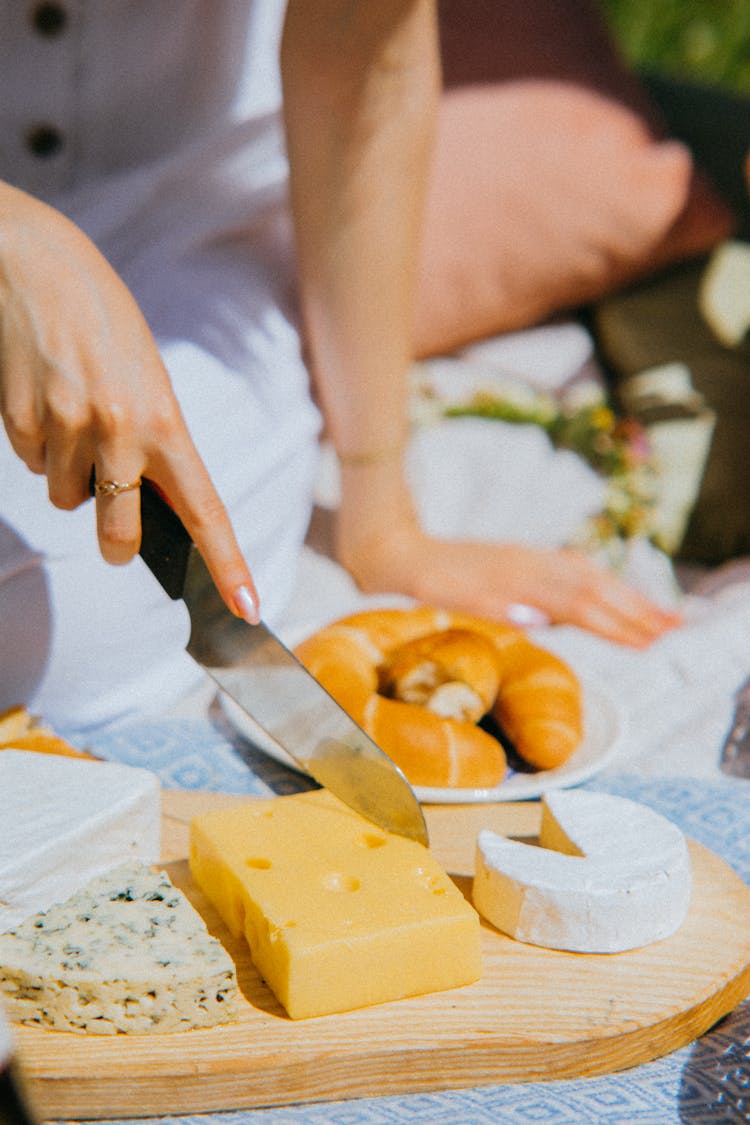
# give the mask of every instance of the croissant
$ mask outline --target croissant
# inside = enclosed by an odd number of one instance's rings
[[[17,706],[0,713],[0,751],[7,749],[27,750],[69,757],[90,759],[94,756],[77,749],[48,727],[43,725],[28,713],[23,706]]]
[[[521,630],[468,615],[422,606],[407,610],[376,610],[350,615],[324,628],[297,646],[295,652],[304,665],[404,772],[410,783],[427,787],[492,788],[500,784],[507,770],[506,755],[500,742],[476,724],[485,715],[492,714],[523,759],[535,768],[546,769],[561,765],[580,744],[583,728],[581,690],[576,675],[562,660],[530,641]]]

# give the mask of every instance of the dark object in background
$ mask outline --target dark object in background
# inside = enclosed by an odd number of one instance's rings
[[[12,1040],[3,1014],[0,1009],[0,1125],[37,1125],[37,1118],[32,1110],[25,1091],[17,1062],[14,1058]]]
[[[750,340],[735,348],[724,347],[713,335],[698,310],[698,290],[709,257],[700,256],[598,301],[592,311],[591,324],[602,359],[608,367],[615,398],[624,381],[642,370],[680,361],[690,369],[693,385],[717,417],[702,483],[677,556],[679,561],[715,566],[729,559],[750,555],[750,474],[747,469],[747,452],[750,439]],[[750,99],[721,89],[650,75],[645,80],[673,135],[685,141],[737,216],[736,238],[750,239],[750,202],[744,164],[750,150]]]

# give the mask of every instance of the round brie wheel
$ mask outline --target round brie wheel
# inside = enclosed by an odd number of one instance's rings
[[[621,952],[666,938],[677,930],[688,913],[691,890],[691,862],[685,836],[675,824],[642,804],[614,795],[568,790],[546,794],[542,799],[542,824],[538,846],[503,837],[487,829],[479,832],[473,898],[476,909],[501,931],[522,942],[562,950],[591,953]]]

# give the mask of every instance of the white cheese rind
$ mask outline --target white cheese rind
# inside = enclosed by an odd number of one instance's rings
[[[157,863],[160,851],[160,786],[157,776],[148,770],[112,763],[80,760],[26,751],[2,750],[0,760],[0,932],[15,926],[24,918],[66,898],[93,877],[131,858]]]
[[[144,864],[130,862],[97,878],[68,900],[26,920],[14,930],[0,936],[0,993],[10,1020],[58,1030],[99,1034],[167,1032],[210,1026],[236,1018],[238,993],[233,963],[218,940],[210,936],[201,917],[163,873],[157,874]]]
[[[485,829],[479,833],[473,895],[475,908],[499,929],[517,940],[550,948],[589,953],[617,953],[666,938],[682,924],[690,907],[691,867],[686,839],[677,826],[647,807],[625,798],[582,791],[561,791],[544,796],[540,847],[505,838]]]

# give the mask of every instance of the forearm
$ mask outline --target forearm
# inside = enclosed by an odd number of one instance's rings
[[[439,85],[438,46],[433,0],[290,0],[282,52],[282,67],[300,288],[310,360],[330,436],[341,460],[342,494],[337,516],[337,554],[363,589],[405,593],[419,600],[503,620],[520,604],[538,606],[551,620],[572,622],[623,643],[642,646],[676,621],[586,559],[569,552],[546,552],[520,546],[440,541],[427,536],[417,525],[404,477],[401,452],[407,428],[408,374],[412,359],[412,312],[420,229]]]
[[[314,19],[305,0],[293,0],[289,5],[282,50],[285,108],[301,298],[311,362],[332,442],[344,459],[367,459],[393,449],[406,434],[406,377],[411,360],[413,293],[428,160],[430,156],[439,71],[433,0],[364,0],[361,4],[331,0],[315,5]]]
[[[136,483],[146,476],[167,497],[200,550],[228,606],[251,622],[257,618],[257,597],[226,512],[189,433],[158,350],[144,318],[128,288],[85,234],[57,211],[29,195],[0,183],[0,418],[13,449],[32,472],[46,475],[51,503],[67,510],[89,501],[92,467],[98,480],[131,484],[123,493],[97,495],[95,506],[99,541],[103,557],[113,563],[129,562],[140,546],[140,502]]]

